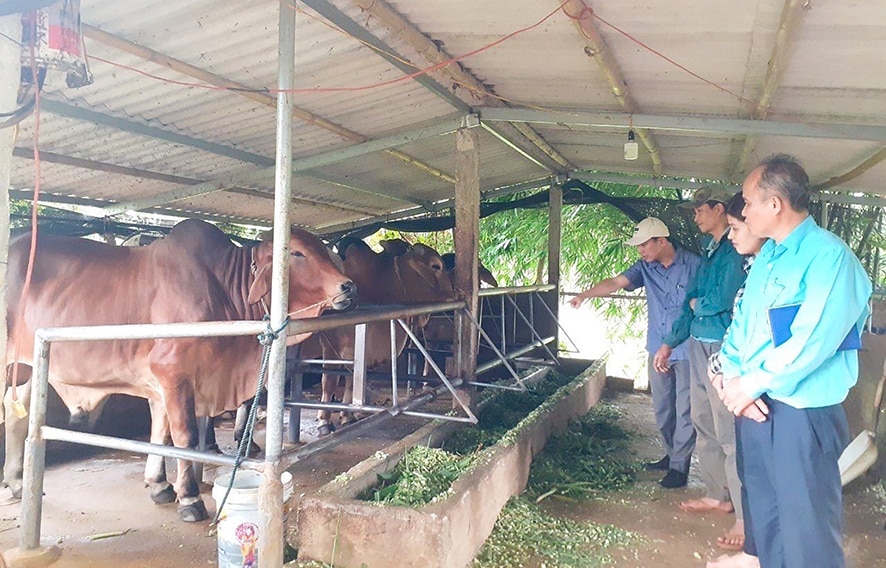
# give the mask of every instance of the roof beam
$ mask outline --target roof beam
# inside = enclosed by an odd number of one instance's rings
[[[826,189],[843,184],[861,175],[879,163],[886,159],[886,147],[880,147],[875,153],[847,172],[838,176],[833,177],[815,186],[816,189]]]
[[[352,230],[381,221],[386,222],[421,216],[424,212],[420,208],[414,207],[391,213],[391,214],[350,222],[321,225],[316,228],[321,237]],[[552,176],[539,179],[526,181],[481,191],[481,201],[495,197],[499,197],[515,193],[548,187],[554,182]],[[439,211],[454,206],[455,197],[436,202],[434,207]]]
[[[223,77],[102,30],[88,24],[82,24],[83,34],[88,38],[106,45],[168,68],[186,76],[192,77],[210,85],[224,87],[234,93],[276,110],[276,97],[246,85],[232,81]],[[293,115],[306,123],[331,132],[346,140],[358,143],[364,143],[368,138],[300,107],[293,106]],[[390,155],[423,171],[427,174],[450,183],[455,183],[454,177],[397,150],[388,150]]]
[[[762,120],[768,115],[771,100],[779,85],[784,70],[800,24],[801,18],[808,4],[808,0],[785,0],[780,19],[772,52],[769,58],[767,70],[762,90],[756,104],[751,113],[751,119]],[[731,168],[731,177],[734,179],[743,174],[750,155],[756,145],[757,135],[749,135],[744,138],[740,152],[735,158]]]
[[[40,107],[51,113],[68,118],[87,121],[117,129],[125,132],[147,136],[177,144],[184,145],[264,167],[273,167],[274,161],[263,156],[222,145],[115,117],[52,100],[43,100]],[[174,180],[179,177],[143,170],[137,170],[120,166],[65,156],[60,158],[57,154],[58,163],[89,169],[132,175],[173,183],[187,183]],[[325,181],[325,175],[317,172],[302,172],[303,176]],[[347,185],[339,184],[355,192],[373,194],[372,190],[362,189],[352,184]],[[385,196],[410,203],[419,204],[411,200],[391,195]],[[141,175],[136,173],[128,174],[126,170],[145,173]],[[387,150],[389,154],[398,153],[398,150]],[[46,156],[46,152],[41,152],[41,157]],[[204,183],[198,180],[189,183]],[[26,158],[31,155],[22,155],[18,156]],[[17,149],[20,153],[25,149]]]
[[[632,185],[693,190],[710,185],[710,182],[650,177],[651,176],[636,176],[627,174],[600,172],[570,172],[569,177],[575,179],[592,182],[616,183]],[[824,194],[819,191],[826,188],[825,184],[812,185],[812,200],[836,203],[867,205],[886,207],[886,198],[866,195],[856,195],[828,193]],[[723,183],[716,186],[738,191],[741,189],[741,184]]]
[[[569,173],[569,178],[588,182],[615,183],[629,185],[656,187],[678,189],[695,190],[707,185],[711,185],[710,182],[671,179],[659,177],[643,176],[636,176],[627,174],[600,172],[581,172],[578,171]],[[723,184],[716,187],[732,188],[737,191],[741,188],[741,184]]]
[[[170,131],[125,119],[119,118],[51,99],[42,99],[40,103],[41,111],[45,111],[55,115],[82,121],[91,122],[129,133],[162,140],[173,143],[196,148],[215,154],[227,157],[244,162],[266,167],[272,166],[275,160],[260,155]]]
[[[150,179],[168,183],[191,186],[206,182],[202,180],[171,175],[96,161],[83,159],[45,151],[40,151],[40,161],[71,166],[92,171],[98,171],[145,179]],[[320,205],[352,213],[367,214],[376,214],[374,212],[322,201],[312,200],[305,197],[293,196],[292,202],[315,206]],[[237,193],[267,199],[274,199],[273,193],[254,189],[231,187],[223,190],[232,193]],[[13,151],[13,156],[26,159],[33,160],[33,150],[29,148],[16,147]],[[80,212],[89,216],[103,216],[104,212],[100,210],[91,212],[85,210]]]
[[[635,129],[639,127],[651,130],[658,130],[735,135],[763,135],[886,142],[886,126],[865,124],[759,120],[683,115],[668,115],[559,110],[505,109],[484,107],[477,109],[482,121],[496,122],[507,121],[584,127],[629,129],[631,121]]]
[[[398,195],[393,192],[385,190],[381,188],[369,188],[364,185],[356,187],[351,180],[331,174],[310,171],[304,173],[313,179],[348,189],[352,191],[369,195],[375,196],[420,206],[430,211],[432,210],[432,204],[428,202],[401,195]]]
[[[441,121],[435,124],[347,147],[342,149],[313,156],[293,160],[292,167],[294,172],[303,172],[348,159],[400,146],[414,141],[450,133],[463,125],[474,126],[479,124],[475,116],[469,115],[472,119],[461,117]],[[259,183],[266,183],[275,176],[275,168],[271,166],[248,173],[219,179],[160,194],[147,198],[121,203],[105,208],[106,216],[116,215],[128,210],[138,210],[221,190],[231,187],[249,187]]]
[[[593,22],[593,9],[582,0],[568,0],[561,5],[563,10],[581,34],[586,45],[585,52],[588,57],[594,59],[604,74],[614,97],[620,106],[628,113],[638,112],[638,106],[628,90],[628,85],[613,54],[609,49]],[[662,162],[659,149],[651,133],[641,126],[634,124],[633,129],[649,153],[653,166],[653,175],[658,176],[662,175]]]
[[[390,31],[391,35],[419,53],[427,64],[421,67],[436,66],[453,58],[383,0],[353,0],[354,4]],[[483,104],[491,106],[507,106],[475,77],[465,70],[457,63],[451,63],[433,73],[416,75],[414,80],[461,112],[470,113],[471,105],[442,85],[454,83],[468,90],[467,96],[481,100]],[[501,125],[495,136],[535,164],[553,172],[562,172],[575,167],[527,125]],[[421,70],[419,66],[406,62],[406,58],[326,0],[303,0],[305,4],[329,21],[357,39],[373,47],[378,55],[406,74],[411,74]],[[443,75],[443,81],[434,80],[434,75]]]

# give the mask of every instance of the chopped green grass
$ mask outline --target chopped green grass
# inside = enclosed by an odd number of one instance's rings
[[[593,568],[603,566],[612,561],[607,549],[626,547],[639,539],[636,535],[617,527],[556,517],[546,514],[524,495],[511,499],[502,511],[490,536],[474,560],[473,568],[518,568],[528,565],[554,566],[562,568]]]
[[[616,407],[600,403],[582,418],[571,422],[566,432],[550,439],[542,453],[535,458],[531,467],[527,493],[534,498],[541,498],[554,494],[577,498],[591,498],[603,492],[624,489],[636,481],[639,464],[628,458],[628,443],[632,435],[618,424],[620,417]]]
[[[397,505],[417,507],[427,504],[448,491],[453,481],[474,463],[479,451],[494,444],[530,412],[541,404],[560,387],[573,379],[553,372],[525,392],[505,391],[490,399],[479,416],[479,425],[463,428],[444,443],[444,450],[420,446],[410,448],[392,471],[379,475],[379,484],[361,495],[361,499],[389,505]]]
[[[421,446],[415,446],[406,451],[403,458],[391,472],[379,475],[380,484],[367,496],[369,500],[385,504],[414,507],[426,504],[447,491],[455,479],[474,462],[474,455],[464,456],[455,455],[440,449]]]

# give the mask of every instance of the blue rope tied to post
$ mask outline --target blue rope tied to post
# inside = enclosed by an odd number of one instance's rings
[[[253,439],[253,435],[259,403],[259,397],[265,384],[270,357],[271,347],[282,331],[287,328],[291,319],[287,317],[279,328],[275,330],[270,325],[269,316],[265,315],[264,319],[267,323],[266,330],[257,336],[258,342],[264,346],[256,391],[249,413],[243,435],[239,443],[232,472],[230,476],[230,480],[224,496],[217,509],[216,515],[210,526],[217,525],[225,504],[234,485],[236,473],[239,469],[243,459],[248,455]]]

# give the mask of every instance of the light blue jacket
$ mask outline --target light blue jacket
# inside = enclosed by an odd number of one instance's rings
[[[868,303],[872,290],[871,281],[851,249],[835,235],[817,226],[809,216],[779,244],[770,239],[763,246],[749,273],[744,294],[737,306],[734,321],[724,341],[720,355],[724,378],[740,376],[744,393],[754,399],[763,394],[797,408],[817,408],[841,403],[857,380],[858,370],[857,351],[837,351],[838,347],[853,326],[860,333],[868,314]],[[767,309],[799,303],[799,309],[790,327],[791,337],[776,348],[773,344]]]

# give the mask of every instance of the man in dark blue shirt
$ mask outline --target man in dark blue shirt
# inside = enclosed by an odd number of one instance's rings
[[[646,347],[649,354],[648,376],[654,404],[656,420],[667,456],[646,466],[650,469],[668,470],[660,482],[665,488],[685,487],[691,458],[695,443],[695,434],[690,415],[690,377],[687,348],[679,346],[671,355],[669,368],[661,373],[652,366],[652,356],[662,344],[662,339],[666,335],[681,312],[687,288],[694,279],[700,260],[698,256],[673,246],[668,239],[670,232],[661,220],[650,216],[639,223],[632,238],[625,244],[636,246],[641,258],[621,274],[602,281],[575,297],[570,304],[577,309],[586,298],[609,295],[618,290],[633,290],[644,287],[646,292],[648,312],[647,343]]]

